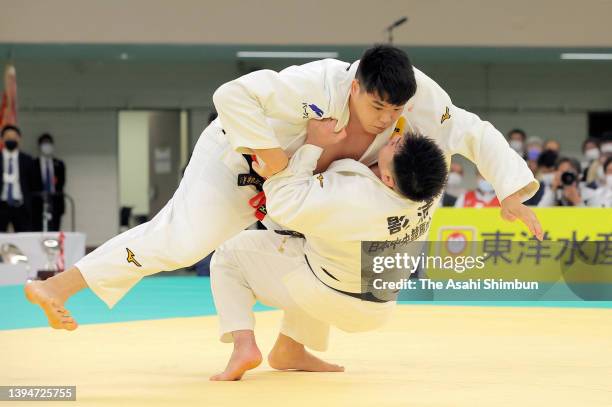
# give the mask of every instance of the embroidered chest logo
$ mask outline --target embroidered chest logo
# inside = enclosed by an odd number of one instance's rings
[[[451,118],[451,114],[450,113],[448,105],[446,108],[446,112],[441,116],[441,124],[442,124],[447,120]]]
[[[320,174],[316,177],[319,181],[321,189],[322,187],[323,189],[323,181],[324,179],[322,174]]]
[[[135,258],[135,254],[128,248],[126,248],[127,252],[127,261],[128,263],[132,263],[138,267],[142,267],[142,266]]]
[[[306,119],[310,118],[309,108],[317,117],[322,118],[324,114],[323,110],[318,107],[317,105],[313,104],[309,104],[303,101],[302,106],[302,119]]]

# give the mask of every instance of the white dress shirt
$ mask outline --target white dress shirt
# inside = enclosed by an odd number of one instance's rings
[[[3,157],[3,186],[1,200],[7,202],[8,200],[8,188],[9,184],[13,184],[13,190],[12,192],[13,200],[18,201],[22,201],[23,199],[19,178],[19,150],[8,151],[5,147],[2,151]],[[12,158],[12,172],[9,176],[9,162]]]

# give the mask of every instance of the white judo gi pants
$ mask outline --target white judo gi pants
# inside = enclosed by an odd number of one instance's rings
[[[178,188],[172,198],[152,220],[129,230],[109,240],[75,264],[94,293],[111,308],[137,283],[145,276],[160,272],[191,266],[213,251],[223,242],[243,230],[256,221],[253,208],[247,203],[257,192],[253,186],[237,186],[237,174],[249,172],[249,167],[243,156],[233,151],[220,127],[214,123],[204,130],[196,145],[191,159]],[[134,255],[129,256],[128,250]]]
[[[211,262],[211,287],[220,322],[220,338],[222,342],[232,342],[231,332],[239,330],[254,330],[255,322],[252,308],[256,300],[266,305],[282,309],[284,313],[280,332],[314,350],[323,351],[327,349],[330,325],[348,332],[360,332],[376,329],[386,322],[395,306],[395,302],[377,303],[365,301],[340,293],[326,286],[313,274],[305,260],[304,239],[280,235],[272,231],[254,231],[242,232],[222,245],[215,253]]]

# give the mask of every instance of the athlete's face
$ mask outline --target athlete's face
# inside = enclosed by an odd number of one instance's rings
[[[404,140],[404,136],[396,136],[390,138],[384,146],[380,149],[378,156],[378,164],[380,172],[380,177],[384,184],[393,189],[395,185],[394,177],[393,158]]]
[[[356,115],[362,127],[369,133],[374,134],[378,134],[382,132],[386,129],[395,124],[403,110],[404,105],[393,105],[386,102],[378,95],[367,93],[360,85],[359,81],[355,79],[352,84],[351,93],[352,106],[351,114]]]

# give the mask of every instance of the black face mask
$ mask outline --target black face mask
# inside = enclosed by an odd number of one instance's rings
[[[13,140],[8,140],[4,142],[4,146],[10,151],[14,151],[17,147],[18,145],[17,141]]]

